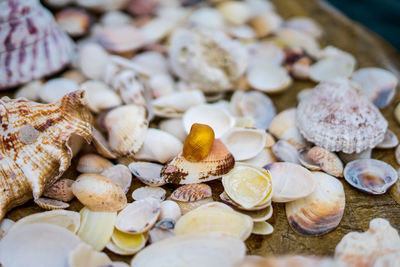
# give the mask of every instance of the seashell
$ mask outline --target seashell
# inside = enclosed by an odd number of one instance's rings
[[[188,134],[191,128],[194,123],[205,124],[209,126],[213,129],[215,134],[215,138],[219,138],[231,128],[235,123],[234,118],[227,112],[220,107],[208,104],[202,104],[190,108],[184,113],[183,120],[183,124],[185,129]]]
[[[300,133],[296,125],[296,115],[297,111],[296,108],[289,108],[277,114],[271,123],[268,130],[273,135],[280,140],[284,140],[295,146],[297,149],[301,149],[306,146],[306,142]]]
[[[334,257],[335,261],[350,266],[377,266],[378,259],[392,253],[400,251],[400,239],[397,230],[391,226],[389,222],[385,219],[380,218],[376,218],[370,221],[370,222],[368,231],[361,233],[355,232],[351,232],[345,235],[336,247]]]
[[[262,210],[266,208],[271,205],[271,200],[266,199],[265,202],[261,202],[260,204],[250,208],[246,208],[235,202],[231,199],[225,191],[219,195],[219,197],[223,203],[227,204],[242,211],[257,211]]]
[[[103,250],[106,245],[109,241],[113,233],[114,227],[116,221],[117,213],[115,212],[98,212],[92,211],[85,206],[80,212],[81,218],[81,225],[77,234],[80,238],[88,244],[92,246],[95,250],[99,251]]]
[[[178,204],[175,202],[171,200],[166,200],[162,202],[161,202],[160,206],[161,206],[160,210],[160,214],[159,218],[160,220],[171,219],[175,221],[177,221],[181,216],[181,210]]]
[[[274,230],[273,226],[267,222],[263,222],[265,221],[261,222],[254,222],[253,231],[252,229],[252,234],[259,235],[271,235]]]
[[[2,43],[0,50],[2,57],[0,64],[2,71],[0,74],[0,88],[7,88],[17,86],[56,72],[63,68],[71,60],[74,45],[72,41],[57,25],[50,12],[41,5],[39,1],[27,1],[15,0],[12,5],[5,2],[1,5],[2,7],[0,17],[2,24],[2,33],[1,37]]]
[[[8,233],[10,229],[15,223],[13,220],[6,218],[4,218],[0,223],[0,240]]]
[[[160,228],[154,227],[148,232],[149,240],[150,244],[152,244],[160,241],[165,239],[173,237],[174,235],[173,231],[169,230],[165,230]]]
[[[143,144],[139,151],[134,155],[135,159],[142,160],[156,161],[162,163],[169,161],[179,154],[183,146],[180,140],[168,133],[157,129],[149,128],[148,130]]]
[[[243,41],[247,40],[251,40],[255,38],[256,38],[256,34],[252,28],[250,26],[246,25],[243,25],[239,26],[232,26],[228,27],[227,31],[230,36],[237,39],[242,39]]]
[[[310,58],[306,57],[302,57],[296,61],[291,65],[287,65],[288,68],[289,66],[289,71],[292,76],[297,79],[301,79],[306,80],[304,79],[309,79],[310,75],[312,62]]]
[[[149,0],[151,1],[145,0],[130,0],[127,9],[128,12],[134,16],[147,15],[153,15],[155,12],[158,5],[158,2],[154,0]]]
[[[233,155],[236,160],[245,160],[250,159],[254,157],[263,150],[266,142],[266,134],[264,130],[254,129],[249,129],[234,127],[236,128],[232,128],[221,137],[221,141],[225,144],[228,149]]]
[[[147,40],[145,35],[138,29],[131,25],[120,25],[118,26],[105,26],[101,31],[98,36],[99,43],[106,49],[111,52],[116,53],[124,53],[133,51],[145,45]]]
[[[109,2],[111,1],[105,0],[75,0],[75,4],[86,9],[92,10],[98,12],[103,12],[116,10],[120,10],[124,8],[128,5],[128,0],[116,0]]]
[[[111,159],[117,158],[115,157],[117,156],[113,153],[112,153],[110,149],[107,141],[103,135],[95,128],[93,127],[92,131],[93,137],[93,144],[96,149],[97,152],[104,157]]]
[[[128,267],[131,266],[127,264],[127,263],[119,261],[114,261],[116,262],[112,262],[110,266],[111,267]]]
[[[121,188],[125,195],[128,192],[132,181],[132,174],[129,169],[129,168],[124,165],[120,164],[116,164],[118,165],[112,166],[104,170],[101,174],[114,182]]]
[[[72,134],[70,138],[67,143],[67,144],[71,150],[72,154],[72,157],[74,157],[79,153],[83,146],[85,140],[81,136],[74,134]]]
[[[216,233],[203,233],[199,234],[176,236],[155,243],[145,248],[135,256],[131,262],[131,267],[138,267],[157,266],[164,267],[173,262],[176,267],[180,267],[187,266],[188,262],[193,267],[199,267],[206,266],[211,267],[230,266],[234,266],[244,258],[246,249],[245,244],[240,240],[236,238],[222,234]]]
[[[268,205],[267,207],[263,209],[250,211],[244,210],[239,210],[239,212],[249,216],[252,218],[253,222],[264,222],[272,217],[273,212],[273,208],[272,205]],[[253,228],[254,230],[254,227]]]
[[[233,157],[224,144],[219,139],[215,139],[210,152],[206,158],[199,162],[191,162],[187,160],[180,154],[162,168],[161,173],[161,178],[168,183],[181,184],[190,184],[214,180],[229,172],[234,166],[235,162]]]
[[[43,223],[55,225],[65,228],[71,232],[76,233],[80,226],[80,216],[78,212],[71,211],[67,210],[51,210],[53,211],[48,211],[29,215],[19,220],[14,224],[12,229],[28,224],[39,223]]]
[[[246,3],[233,1],[225,1],[218,5],[217,4],[217,9],[228,23],[230,23],[234,25],[242,25],[246,23],[250,17],[251,16],[251,12],[249,8]]]
[[[259,256],[249,255],[240,263],[242,267],[259,267],[264,266],[285,267],[289,266],[304,267],[318,267],[322,266],[327,267],[331,267],[342,266],[332,259],[327,257],[306,256],[294,255],[283,256],[275,257],[268,257],[264,258]]]
[[[72,0],[44,0],[44,4],[45,3],[50,6],[53,7],[57,8],[65,6],[72,3]]]
[[[300,151],[298,157],[298,159],[302,166],[303,166],[312,171],[320,171],[321,169],[321,167],[308,156],[308,149],[303,149],[305,150]]]
[[[161,130],[169,133],[179,139],[182,143],[185,141],[187,134],[183,126],[183,124],[182,119],[178,118],[179,119],[168,119],[161,121],[158,127]]]
[[[31,101],[38,101],[40,100],[39,95],[38,93],[40,88],[43,86],[44,82],[43,80],[35,80],[33,81],[32,81],[19,88],[15,93],[14,98],[24,98]]]
[[[252,219],[248,216],[237,212],[228,206],[219,202],[212,202],[197,208],[197,209],[191,211],[181,217],[176,223],[174,231],[176,235],[185,235],[197,233],[201,233],[216,232],[225,234],[242,240],[246,240],[250,236],[253,225]]]
[[[208,7],[201,7],[194,11],[189,17],[187,21],[187,24],[192,27],[217,29],[218,30],[223,30],[225,26],[225,22],[223,17],[221,13],[214,8]]]
[[[294,49],[300,49],[305,51],[305,52],[313,57],[317,57],[319,55],[320,49],[317,40],[306,33],[303,32],[298,30],[291,29],[285,28],[287,29],[283,28],[276,33],[277,37],[276,37],[278,41],[282,43],[287,47]]]
[[[399,179],[389,190],[390,194],[397,203],[400,203],[400,184]],[[399,174],[399,170],[397,170],[398,175]]]
[[[272,11],[272,12],[265,13],[252,17],[249,21],[250,26],[253,28],[256,34],[257,38],[263,38],[275,32],[281,27],[283,20],[278,14]]]
[[[274,144],[272,148],[272,151],[277,158],[282,161],[286,162],[290,162],[298,164],[300,163],[298,157],[298,152],[295,146],[291,145],[288,141],[280,140]]]
[[[177,117],[181,117],[189,108],[202,104],[206,102],[204,95],[201,91],[197,90],[192,91],[176,92],[175,93],[160,97],[152,101],[151,105],[154,112],[157,116],[171,118]]]
[[[132,192],[132,198],[137,201],[140,200],[150,197],[155,199],[161,202],[166,199],[166,192],[163,188],[159,187],[145,186],[144,187],[140,187],[136,189]]]
[[[264,67],[268,68],[270,65],[274,65],[279,66],[284,62],[285,58],[285,54],[282,48],[272,42],[255,42],[248,45],[247,44],[248,64],[249,69],[253,67],[264,68]]]
[[[0,154],[1,154],[0,189],[5,193],[0,195],[0,219],[2,219],[7,211],[14,207],[22,204],[31,198],[38,199],[47,187],[54,183],[64,172],[69,167],[72,154],[66,143],[72,134],[80,135],[88,141],[91,139],[91,116],[84,103],[83,91],[78,91],[67,95],[59,102],[47,105],[27,101],[22,99],[14,100],[5,97],[0,100],[0,117],[3,123],[3,130],[1,136],[3,144]],[[28,117],[22,114],[30,114]]]
[[[121,11],[110,11],[103,14],[100,19],[101,24],[107,26],[117,26],[131,24],[132,22],[132,17],[125,13]]]
[[[115,226],[118,230],[127,233],[139,234],[147,231],[155,224],[160,213],[160,202],[151,197],[144,199],[135,201],[129,204],[118,214]]]
[[[395,157],[396,161],[400,166],[400,145],[398,146],[397,147],[395,151]]]
[[[132,155],[137,152],[138,152],[145,140],[148,126],[148,122],[146,119],[146,111],[144,107],[132,104],[118,107],[108,112],[105,118],[104,123],[109,135],[109,144],[112,151],[119,155]]]
[[[353,153],[349,154],[342,152],[338,152],[338,154],[340,158],[344,163],[348,163],[355,160],[360,159],[371,159],[372,149],[368,149],[358,153]]]
[[[69,204],[58,200],[41,197],[33,201],[41,208],[47,210],[52,210],[65,209],[69,207],[70,206]]]
[[[70,201],[74,198],[74,194],[72,192],[72,185],[74,182],[74,180],[68,179],[61,179],[56,182],[50,187],[45,190],[43,194],[46,197],[65,202],[69,202]]]
[[[398,83],[398,80],[396,76],[390,72],[386,70],[378,68],[362,68],[353,73],[351,80],[359,84],[359,91],[378,107],[381,108],[388,106],[391,102],[395,94],[396,87]]]
[[[225,191],[230,198],[244,208],[248,209],[270,202],[273,192],[272,180],[270,174],[263,169],[254,166],[241,163],[237,163],[234,169],[230,172],[222,177],[222,181]]]
[[[236,91],[232,96],[230,103],[230,107],[233,112],[236,116],[248,116],[254,119],[254,126],[261,129],[268,129],[269,126],[276,114],[275,106],[270,98],[266,95],[260,92],[256,91],[242,92],[244,91]]]
[[[174,93],[175,91],[175,82],[171,76],[170,74],[164,73],[160,73],[158,74],[154,74],[149,77],[146,84],[151,92],[153,98],[157,98],[169,95]]]
[[[68,261],[68,254],[82,242],[76,235],[62,227],[55,225],[43,223],[35,223],[33,224],[27,224],[10,231],[0,242],[0,260],[3,266],[12,267],[27,266],[25,265],[33,266],[52,267],[65,266]]]
[[[347,78],[351,76],[354,70],[356,64],[356,60],[352,55],[341,51],[341,54],[339,55],[324,57],[320,59],[310,67],[309,76],[312,80],[316,82],[327,81],[336,78]]]
[[[82,72],[76,69],[72,69],[64,72],[61,77],[64,78],[75,81],[76,83],[80,84],[86,81],[87,79],[83,74]]]
[[[319,38],[323,35],[323,31],[321,27],[312,19],[307,17],[293,17],[290,19],[285,21],[284,26],[286,28],[294,29],[300,31],[304,32],[315,38]]]
[[[306,89],[302,89],[297,95],[297,97],[296,97],[298,102],[299,102],[307,97],[308,97],[308,96],[312,91],[313,88],[304,88]]]
[[[38,94],[41,101],[45,103],[52,103],[61,99],[63,96],[79,89],[79,85],[74,81],[69,79],[61,78],[56,78],[48,81],[39,89]]]
[[[192,184],[184,185],[179,187],[175,190],[172,193],[170,197],[173,200],[183,202],[189,202],[201,200],[203,199],[212,197],[212,191],[210,186],[206,184],[202,183],[198,184]]]
[[[291,85],[292,81],[291,77],[288,74],[285,68],[271,64],[271,65],[260,67],[252,67],[248,69],[246,74],[247,80],[250,86],[254,89],[259,90],[263,92],[270,93],[275,93],[280,92],[286,89]]]
[[[140,29],[142,32],[146,37],[147,43],[155,43],[159,42],[166,37],[178,26],[179,22],[175,19],[172,20],[166,17],[160,16],[150,20],[150,21],[143,25]]]
[[[112,236],[111,241],[107,244],[107,248],[113,252],[120,255],[132,255],[143,249],[147,241],[147,239],[144,234],[129,234],[119,231],[115,228]]]
[[[190,132],[185,140],[182,154],[184,158],[188,160],[193,162],[197,162],[202,160],[209,154],[215,138],[215,135],[213,130],[210,126],[203,124],[194,123],[191,128]]]
[[[330,232],[338,226],[343,216],[345,205],[345,195],[343,187],[340,181],[329,175],[321,172],[313,172],[314,180],[316,180],[316,187],[312,194],[305,197],[286,204],[286,214],[289,224],[295,232],[305,235],[321,235]]]
[[[161,173],[161,169],[163,168],[163,165],[147,162],[132,162],[128,167],[135,177],[136,177],[142,182],[145,184],[152,186],[161,186],[165,184],[166,183],[164,179],[160,177]]]
[[[339,158],[336,154],[328,151],[321,147],[316,146],[307,151],[307,156],[312,160],[310,161],[314,162],[325,172],[336,177],[343,177],[343,164]]]
[[[360,159],[348,163],[344,170],[344,177],[349,184],[358,189],[365,192],[372,194],[384,194],[398,179],[398,173],[394,170],[392,166],[382,161],[373,159]]]
[[[189,212],[198,208],[199,207],[212,202],[214,201],[212,197],[196,201],[190,202],[185,202],[175,201],[178,205],[181,211],[182,216],[183,215]]]
[[[79,158],[77,169],[77,170],[82,173],[100,173],[109,168],[113,166],[112,162],[96,154],[86,154]]]
[[[72,8],[68,8],[60,11],[61,12],[56,13],[55,18],[57,23],[59,27],[69,35],[73,37],[78,37],[82,36],[86,34],[90,26],[90,17],[88,13],[80,9]]]
[[[387,149],[396,147],[399,143],[397,136],[390,130],[388,128],[387,131],[385,133],[383,141],[376,146],[375,148],[383,149]]]
[[[172,68],[175,74],[183,80],[193,85],[204,92],[216,92],[228,90],[233,86],[234,81],[240,77],[245,71],[247,64],[247,58],[246,51],[240,43],[227,37],[223,32],[204,28],[192,30],[180,29],[175,30],[171,36],[171,45],[169,51],[169,57]]]
[[[121,99],[116,93],[104,83],[100,81],[93,80],[89,80],[81,84],[81,88],[86,91],[86,97],[88,104],[88,106],[92,112],[98,113],[102,110],[113,108],[121,105],[122,103]]]
[[[316,182],[311,172],[299,165],[293,163],[285,162],[277,162],[266,165],[264,168],[270,172],[270,176],[272,179],[273,189],[272,202],[287,202],[302,198],[312,194],[316,186]]]
[[[102,175],[98,174],[90,173],[80,175],[72,186],[72,191],[79,201],[93,211],[102,212],[113,212],[121,210],[126,206],[127,200],[125,195],[121,187],[113,181]]]
[[[105,49],[97,43],[93,43],[89,42],[82,45],[79,50],[78,60],[78,64],[79,68],[84,75],[90,79],[99,80],[102,78],[104,70],[109,60],[109,56]]]
[[[342,151],[346,153],[360,152],[369,148],[373,148],[383,140],[388,124],[377,108],[365,98],[359,95],[356,91],[352,89],[348,81],[344,79],[337,79],[319,84],[306,99],[302,99],[299,103],[297,110],[297,124],[302,135],[309,141],[330,151]]]
[[[256,167],[260,167],[260,168],[268,164],[275,162],[279,161],[278,160],[270,148],[264,148],[261,152],[254,157],[248,160],[242,161],[240,162],[252,165]]]
[[[165,230],[173,230],[175,226],[175,220],[171,219],[163,219],[165,220],[161,220],[156,223],[155,227],[158,228]]]
[[[108,266],[108,264],[112,263],[108,256],[105,253],[96,251],[90,246],[84,243],[81,243],[73,250],[69,253],[68,262],[68,266],[73,267],[89,267]]]

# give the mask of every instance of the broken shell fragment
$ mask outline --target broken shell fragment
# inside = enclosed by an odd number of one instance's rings
[[[184,202],[189,202],[201,200],[207,198],[212,197],[212,191],[210,186],[206,184],[201,183],[199,184],[192,184],[184,185],[180,187],[173,191],[170,197],[173,200]]]
[[[141,200],[146,198],[149,197],[153,198],[161,202],[165,199],[166,195],[166,191],[162,188],[161,187],[143,186],[145,187],[140,187],[136,189],[132,192],[132,198],[137,201],[137,200]]]
[[[202,104],[206,102],[204,95],[201,91],[197,90],[192,90],[194,91],[189,91],[177,92],[163,96],[159,97],[151,102],[151,106],[155,114],[156,115],[162,117],[174,118],[175,117],[180,117],[190,108]]]
[[[177,221],[181,216],[181,211],[179,205],[174,201],[170,200],[166,200],[162,202],[161,203],[161,207],[159,219],[162,220],[167,219],[171,219],[175,221]]]
[[[311,194],[314,190],[316,186],[316,182],[314,177],[310,171],[299,165],[293,163],[285,162],[276,162],[266,165],[264,168],[270,172],[270,176],[272,179],[273,188],[272,201],[275,202],[287,202],[306,197]]]
[[[98,155],[94,154],[88,154],[81,156],[78,162],[77,169],[79,172],[84,173],[100,173],[109,168],[113,166],[112,162]]]
[[[142,233],[147,231],[155,224],[160,213],[160,202],[151,197],[144,199],[135,201],[129,204],[118,214],[115,226],[119,231],[126,233],[137,234]]]
[[[44,191],[43,195],[46,197],[54,199],[65,202],[69,202],[70,201],[74,198],[74,194],[72,192],[72,185],[74,182],[74,180],[68,179],[61,179],[56,182],[50,187]]]
[[[384,149],[388,149],[396,147],[399,143],[397,136],[391,131],[392,130],[387,129],[386,133],[385,133],[383,141],[376,146],[375,148]]]
[[[35,204],[36,204],[43,209],[48,210],[54,210],[65,209],[69,207],[70,206],[69,204],[62,201],[57,200],[48,198],[40,197],[41,198],[34,199]]]
[[[274,229],[272,225],[267,222],[263,221],[261,222],[254,222],[253,231],[252,229],[252,234],[261,235],[269,235],[273,233]]]
[[[316,187],[312,194],[305,197],[286,204],[286,214],[289,223],[293,230],[304,235],[321,235],[330,232],[338,226],[343,216],[345,205],[345,195],[343,187],[340,181],[329,175],[322,172],[313,172],[312,174],[316,181]]]
[[[267,65],[269,66],[257,67],[252,67],[247,70],[247,75],[246,75],[249,85],[254,89],[259,90],[263,92],[270,93],[275,93],[280,92],[286,89],[291,85],[292,81],[291,77],[290,77],[285,68],[279,66],[273,65]]]
[[[144,234],[130,234],[119,231],[115,228],[110,242],[112,242],[120,251],[116,253],[122,255],[132,255],[136,253],[142,249],[145,245],[147,241],[147,240]],[[120,253],[123,252],[125,253]]]
[[[325,149],[321,147],[316,146],[307,151],[307,155],[311,160],[313,162],[320,166],[321,169],[325,172],[336,177],[343,177],[343,164],[339,158],[335,153],[330,152]]]
[[[105,253],[96,251],[90,246],[84,243],[81,243],[73,250],[69,253],[68,260],[68,266],[71,267],[90,267],[107,266],[112,263],[108,256]]]
[[[218,202],[212,202],[189,212],[181,217],[176,223],[174,231],[176,235],[185,235],[197,233],[205,233],[214,232],[223,233],[245,241],[250,236],[253,225],[252,219],[248,216],[237,212],[225,204]]]
[[[297,148],[289,143],[289,142],[282,140],[277,141],[272,147],[272,151],[277,158],[282,161],[285,162],[299,163],[298,154]]]
[[[382,161],[373,159],[359,159],[351,162],[347,164],[344,170],[344,176],[347,182],[354,187],[362,191],[372,194],[384,194],[398,179],[398,174],[394,168],[388,164]]]
[[[161,171],[163,167],[163,165],[154,163],[146,162],[133,162],[128,165],[130,170],[136,178],[137,178],[142,182],[150,186],[161,186],[165,184],[165,180],[161,177]]]
[[[79,201],[93,211],[106,212],[111,212],[118,211],[124,208],[127,204],[127,200],[125,195],[120,186],[110,179],[102,175],[98,174],[91,173],[87,173],[79,176],[72,186],[72,191]]]
[[[182,154],[184,158],[190,161],[196,162],[200,161],[206,157],[209,153],[214,142],[215,136],[213,129],[209,126],[204,124],[194,123],[191,128],[189,133],[185,140],[183,148]]]

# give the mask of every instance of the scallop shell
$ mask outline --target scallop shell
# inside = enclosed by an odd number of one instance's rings
[[[82,156],[81,156],[78,162],[77,168],[77,172],[78,171],[82,173],[100,173],[109,168],[113,166],[112,162],[96,154],[86,154]]]
[[[298,153],[296,147],[292,145],[288,142],[283,140],[280,140],[274,144],[272,148],[272,151],[277,158],[282,161],[286,162],[290,162],[294,163],[299,164]]]
[[[307,155],[311,160],[321,167],[322,170],[327,173],[336,177],[343,177],[343,164],[339,158],[336,154],[328,151],[321,147],[316,146],[307,151]]]
[[[234,166],[235,162],[233,157],[224,144],[217,138],[214,142],[209,155],[200,162],[191,162],[185,159],[181,154],[174,158],[172,161],[165,165],[161,171],[161,176],[163,180],[169,183],[180,184],[190,184],[204,182],[216,179],[229,172]]]
[[[132,172],[134,176],[138,178],[139,180],[145,184],[152,186],[161,186],[165,184],[166,183],[164,179],[160,176],[163,165],[147,162],[132,162],[129,166],[130,171]]]
[[[237,212],[225,204],[218,202],[212,202],[189,212],[181,217],[176,223],[174,231],[176,235],[185,235],[197,233],[203,233],[216,232],[226,234],[242,240],[246,240],[250,236],[253,225],[252,219],[248,216]]]
[[[140,200],[150,197],[155,199],[161,202],[166,198],[166,190],[160,187],[144,186],[145,187],[140,187],[136,189],[132,192],[132,198],[137,201]]]
[[[376,148],[383,149],[388,149],[396,147],[399,143],[399,141],[397,137],[391,130],[387,129],[386,133],[385,133],[383,141],[376,146]]]
[[[41,197],[39,198],[34,200],[35,204],[36,204],[41,208],[47,210],[54,210],[65,209],[69,207],[70,205],[67,203],[58,200],[47,198]]]
[[[329,175],[321,172],[314,172],[313,175],[316,182],[316,187],[312,194],[305,197],[286,204],[286,214],[289,223],[293,230],[304,235],[321,235],[330,232],[338,226],[343,216],[345,205],[345,195],[343,187],[340,181]]]
[[[72,192],[72,185],[74,182],[74,180],[68,179],[60,179],[60,180],[56,182],[43,193],[44,196],[47,197],[61,201],[65,202],[69,202],[70,201],[74,198],[74,194]]]
[[[228,149],[233,155],[236,160],[246,160],[250,159],[254,157],[263,150],[266,142],[266,134],[264,130],[256,129],[252,129],[240,128],[236,127],[232,128],[221,137],[221,141],[225,144]]]
[[[273,189],[272,202],[287,202],[306,197],[307,196],[313,193],[313,192],[316,187],[316,180],[310,171],[299,165],[293,163],[283,162],[278,162],[265,165],[267,166],[263,167],[269,171],[272,179]]]
[[[253,231],[252,229],[252,234],[259,235],[269,235],[273,233],[274,229],[272,225],[267,222],[263,221],[264,222],[254,222]]]
[[[181,117],[185,112],[187,110],[191,107],[206,103],[204,95],[201,91],[197,90],[192,90],[194,91],[189,91],[177,92],[160,97],[152,101],[151,105],[153,110],[155,114],[161,117],[174,118]]]
[[[369,148],[373,148],[383,140],[388,124],[377,108],[365,98],[361,96],[354,90],[351,87],[348,80],[342,79],[336,79],[331,81],[321,83],[305,98],[300,100],[297,110],[297,124],[302,135],[309,141],[330,151],[342,151],[346,153],[360,152]]]
[[[46,9],[36,0],[27,2],[22,0],[14,0],[10,2],[6,1],[2,2],[0,6],[0,20],[2,24],[2,29],[0,39],[3,40],[0,49],[1,56],[0,67],[3,71],[0,72],[0,88],[12,87],[21,84],[34,80],[55,72],[64,67],[71,60],[74,45],[72,41],[57,25],[50,12]]]
[[[0,220],[9,209],[22,204],[33,197],[37,199],[42,195],[46,188],[55,182],[69,166],[72,154],[66,143],[72,134],[80,135],[88,141],[91,139],[91,115],[85,106],[83,90],[67,94],[60,102],[46,105],[31,102],[22,99],[16,100],[5,98],[0,99],[0,116],[3,123],[3,131],[1,137],[3,145],[0,152],[1,156],[1,174],[0,179],[1,183],[0,190],[6,193],[0,195]]]
[[[68,262],[68,266],[73,267],[92,267],[105,266],[109,266],[112,262],[109,258],[105,253],[96,251],[90,246],[84,243],[81,243],[73,250],[69,253]]]
[[[189,202],[201,200],[207,198],[212,197],[212,191],[210,186],[206,184],[201,183],[199,184],[192,184],[184,185],[178,188],[172,192],[170,198],[173,200],[184,202]]]
[[[394,170],[392,166],[382,161],[373,159],[359,159],[351,162],[347,164],[344,170],[344,176],[347,182],[354,187],[362,191],[372,194],[384,194],[398,179],[398,173]]]
[[[132,180],[132,174],[129,169],[129,168],[124,165],[120,164],[116,164],[118,165],[112,166],[104,170],[101,174],[102,175],[108,178],[117,184],[123,191],[126,194],[129,190]]]

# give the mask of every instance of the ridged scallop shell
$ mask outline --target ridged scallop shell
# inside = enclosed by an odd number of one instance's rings
[[[62,201],[57,200],[48,198],[41,197],[39,198],[34,200],[35,204],[36,204],[41,208],[47,210],[56,210],[65,209],[69,207],[70,206],[69,204]]]
[[[0,2],[0,22],[2,26],[0,37],[2,43],[0,46],[0,70],[0,88],[5,88],[19,85],[55,72],[59,70],[71,60],[74,45],[72,41],[57,25],[50,12],[41,5],[38,0],[27,1],[19,0],[12,0]]]
[[[307,140],[330,151],[342,151],[346,153],[360,152],[369,148],[373,148],[383,140],[388,124],[386,120],[375,106],[364,97],[358,94],[351,86],[348,80],[344,79],[336,79],[331,81],[319,84],[307,97],[300,100],[297,110],[297,124],[300,131]]]
[[[182,184],[190,184],[204,182],[216,179],[229,172],[234,167],[235,161],[232,155],[220,140],[216,139],[214,142],[210,152],[208,156],[199,162],[191,162],[187,160],[180,154],[170,162],[164,166],[161,172],[161,176],[167,183]]]
[[[0,190],[4,191],[0,196],[0,220],[9,209],[24,203],[32,197],[38,199],[47,187],[51,186],[63,173],[69,167],[72,156],[72,152],[66,144],[72,134],[80,135],[90,142],[91,136],[91,115],[85,105],[83,91],[77,91],[67,95],[59,102],[46,105],[27,101],[22,99],[14,100],[5,97],[0,100],[0,119],[2,126],[0,157]]]
[[[304,198],[302,198],[286,204],[286,214],[289,223],[293,230],[304,235],[321,235],[331,231],[338,226],[343,216],[345,205],[345,195],[343,187],[340,181],[333,177],[322,172],[313,172],[313,175],[316,181],[316,186],[313,193]]]
[[[188,202],[200,200],[207,198],[212,197],[212,191],[210,186],[206,184],[201,183],[199,184],[192,184],[184,185],[180,187],[173,191],[170,197],[173,200],[184,202]]]

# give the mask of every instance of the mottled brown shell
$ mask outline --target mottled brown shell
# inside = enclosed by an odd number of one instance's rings
[[[61,201],[67,202],[71,201],[74,197],[74,195],[72,192],[72,185],[74,181],[70,179],[60,179],[60,180],[56,182],[43,193],[44,196],[53,199]]]
[[[58,102],[51,104],[41,104],[21,99],[12,100],[7,97],[0,99],[0,124],[1,128],[0,135],[0,192],[0,221],[8,210],[24,203],[32,197],[37,199],[42,195],[46,188],[52,185],[70,165],[72,153],[66,142],[72,134],[80,135],[89,142],[91,138],[91,125],[92,117],[86,106],[84,98],[84,91],[75,91],[65,96]]]
[[[336,177],[343,177],[343,164],[340,159],[335,153],[327,151],[327,150],[321,147],[316,146],[312,148],[307,152],[307,156],[314,162],[318,165],[319,165],[321,169],[327,173]]]
[[[199,184],[190,184],[182,186],[173,191],[170,197],[173,200],[185,202],[190,202],[204,199],[210,197],[212,197],[212,191],[210,186],[206,184],[201,183]]]

